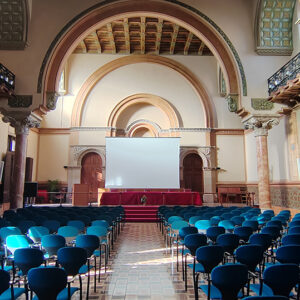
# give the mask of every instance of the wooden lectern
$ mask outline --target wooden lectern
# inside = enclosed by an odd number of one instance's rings
[[[78,205],[79,206],[88,206],[90,201],[90,194],[89,185],[87,184],[74,184],[73,188],[72,201],[72,205],[74,206]]]

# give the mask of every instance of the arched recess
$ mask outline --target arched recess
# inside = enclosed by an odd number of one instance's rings
[[[210,98],[201,83],[195,75],[184,66],[177,62],[168,58],[152,55],[132,55],[119,58],[106,64],[93,73],[84,83],[81,87],[77,94],[73,108],[71,120],[71,127],[77,127],[81,126],[82,112],[87,98],[89,94],[93,88],[96,84],[100,80],[105,76],[114,70],[127,65],[139,63],[153,63],[162,65],[168,67],[184,76],[188,80],[195,90],[199,98],[203,105],[205,117],[206,118],[205,123],[208,128],[213,128],[215,124],[214,116]]]
[[[86,153],[85,154],[81,160],[81,176],[80,183],[83,184],[88,184],[89,186],[90,197],[90,201],[95,202],[97,201],[98,189],[104,187],[104,183],[102,171],[102,160],[99,154],[91,151]]]
[[[242,88],[240,82],[240,76],[243,82],[244,95],[246,95],[246,84],[245,77],[242,65],[238,55],[232,44],[224,32],[208,17],[197,10],[187,5],[175,0],[168,0],[164,1],[154,0],[134,0],[114,1],[108,0],[98,4],[84,11],[68,23],[56,37],[51,44],[44,58],[40,72],[37,91],[43,93],[43,107],[46,108],[49,101],[52,102],[56,91],[58,90],[59,76],[68,58],[82,38],[92,31],[98,26],[103,26],[108,22],[114,19],[133,16],[137,14],[145,16],[160,16],[165,19],[178,24],[186,28],[201,39],[202,39],[212,52],[218,61],[223,73],[228,93],[234,95],[238,95],[238,108],[241,108],[240,96]]]
[[[158,137],[159,135],[160,128],[156,123],[148,121],[149,120],[136,120],[136,121],[129,125],[126,129],[126,136],[129,137],[135,137],[139,131],[145,130],[145,131],[149,132],[150,136],[153,137]]]
[[[191,189],[192,191],[196,191],[201,193],[202,194],[204,190],[203,183],[203,162],[201,158],[198,154],[194,153],[190,153],[184,157],[183,162],[183,187],[186,189]]]
[[[155,106],[163,111],[169,121],[169,128],[176,128],[180,127],[179,121],[180,117],[177,114],[173,108],[167,101],[160,97],[155,95],[149,94],[136,94],[128,97],[123,100],[116,105],[110,115],[108,119],[107,126],[113,129],[112,130],[116,129],[119,117],[125,112],[127,108],[134,105],[142,103],[149,104]],[[157,132],[153,126],[152,127],[148,121],[145,128],[151,128],[150,132]]]

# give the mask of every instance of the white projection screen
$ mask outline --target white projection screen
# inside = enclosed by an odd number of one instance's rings
[[[106,171],[105,188],[124,188],[149,189],[153,188],[158,189],[176,189],[180,187],[179,178],[179,160],[180,148],[179,144],[180,138],[106,138]]]

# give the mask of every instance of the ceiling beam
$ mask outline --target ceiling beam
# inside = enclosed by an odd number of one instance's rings
[[[155,45],[155,53],[158,55],[160,52],[160,46],[162,33],[163,23],[163,19],[159,18],[158,21],[158,23],[156,25],[157,29]]]
[[[141,54],[145,54],[145,32],[146,26],[145,22],[146,18],[145,17],[141,17],[140,32],[140,40]]]
[[[202,40],[198,51],[198,55],[201,55],[199,56],[203,55],[203,50],[205,46],[204,42]]]
[[[84,40],[83,39],[80,43],[80,45],[82,49],[82,53],[87,53],[87,47]]]
[[[130,42],[129,27],[128,18],[124,18],[123,21],[124,21],[123,23],[124,29],[125,43],[126,53],[129,54],[130,54]]]
[[[98,52],[100,55],[101,51],[101,47],[99,38],[96,31],[94,32],[91,33],[91,35],[93,36],[96,46],[97,50],[97,54]]]
[[[173,26],[173,32],[171,36],[170,52],[171,55],[175,54],[174,53],[175,46],[176,42],[179,29],[179,25],[175,24]]]
[[[113,54],[116,54],[116,47],[115,43],[114,38],[112,27],[112,25],[113,24],[109,23],[105,26],[107,27],[108,35],[112,51]]]
[[[193,33],[191,32],[189,32],[184,48],[184,55],[188,55],[189,48],[193,37]]]

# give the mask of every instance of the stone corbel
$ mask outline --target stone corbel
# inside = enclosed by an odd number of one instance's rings
[[[50,110],[54,110],[56,108],[56,104],[58,99],[60,96],[60,94],[55,91],[53,92],[46,92],[46,107]]]
[[[232,112],[237,112],[238,108],[238,94],[228,94],[225,98],[227,102],[228,108],[229,111]]]

